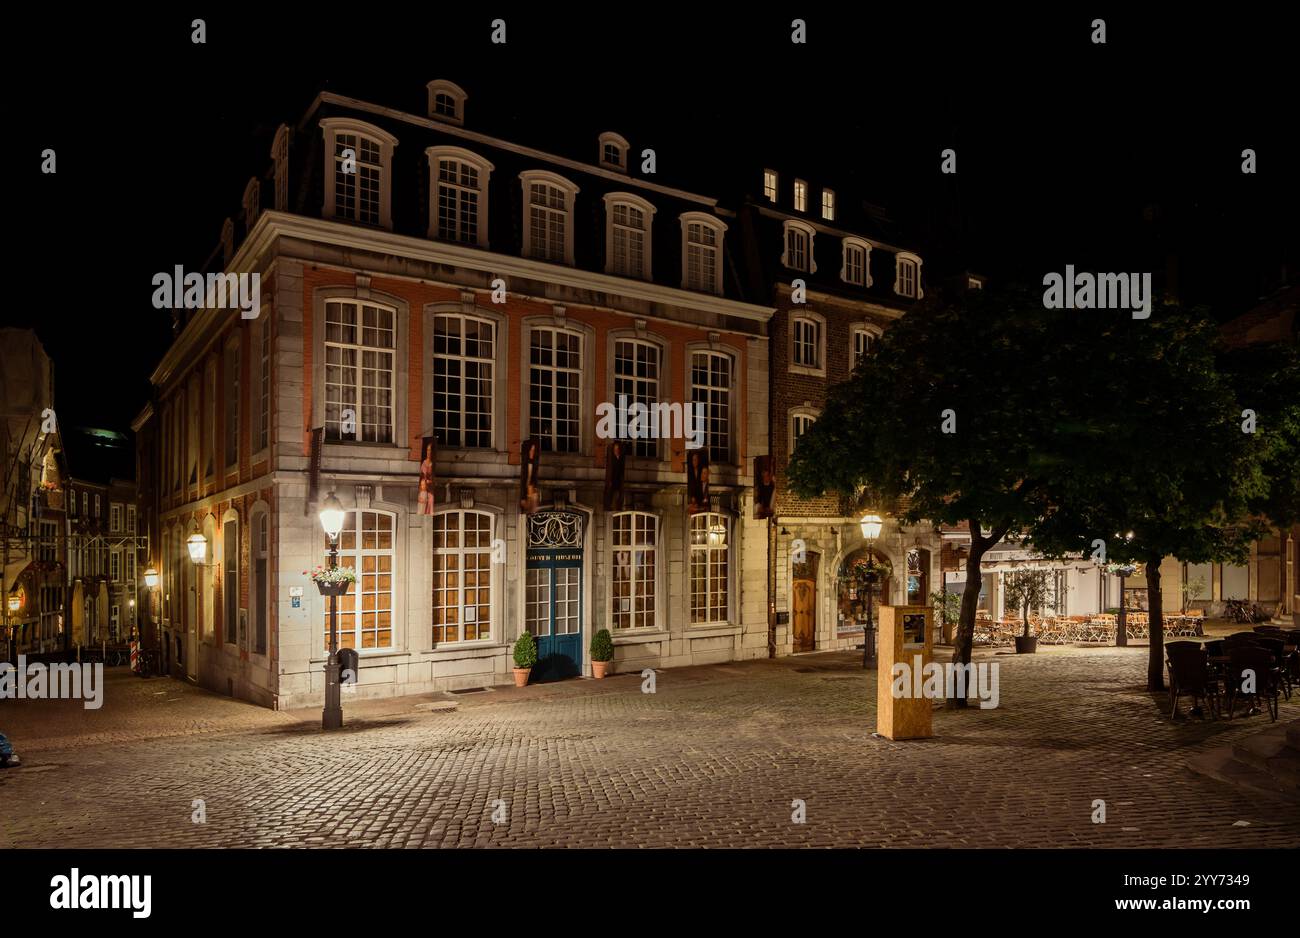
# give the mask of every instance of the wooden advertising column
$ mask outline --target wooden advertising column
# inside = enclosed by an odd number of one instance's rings
[[[888,606],[879,607],[877,734],[892,740],[932,737],[932,711],[934,701],[917,691],[924,685],[924,667],[931,662],[932,646],[931,622],[933,611],[930,606],[918,605]],[[906,694],[894,697],[894,666],[897,662],[906,664]]]

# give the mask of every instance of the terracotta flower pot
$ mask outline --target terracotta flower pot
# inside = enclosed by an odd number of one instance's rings
[[[593,677],[597,679],[602,679],[613,672],[613,661],[594,661],[593,659],[592,664]]]
[[[532,668],[514,668],[513,673],[516,687],[523,687],[527,685]]]

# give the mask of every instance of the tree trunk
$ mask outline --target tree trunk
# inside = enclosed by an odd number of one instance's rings
[[[1029,618],[1028,620],[1029,611],[1029,607],[1027,603],[1023,610],[1023,637],[1028,638],[1030,633]]]
[[[967,561],[967,576],[962,596],[958,626],[954,641],[952,663],[962,665],[969,664],[971,659],[975,618],[981,586],[980,566],[982,557],[990,545],[984,538],[980,537],[976,527],[972,538],[970,554]],[[967,701],[962,698],[953,697],[946,700],[946,707],[950,709],[967,707]]]
[[[1154,692],[1165,690],[1164,680],[1163,641],[1163,612],[1161,588],[1160,565],[1163,557],[1153,554],[1146,559],[1146,575],[1148,595],[1149,649],[1148,676],[1148,690]]]

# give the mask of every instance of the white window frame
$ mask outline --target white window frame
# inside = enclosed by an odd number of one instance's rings
[[[831,221],[835,220],[835,194],[834,190],[823,188],[821,195],[821,218]]]
[[[574,264],[574,207],[579,187],[558,174],[543,170],[530,170],[519,173],[522,188],[523,226],[523,256],[530,259],[553,263]],[[536,255],[532,234],[532,219],[533,215],[532,188],[535,184],[558,189],[563,196],[565,205],[562,209],[551,206],[536,206],[548,215],[554,213],[564,217],[563,247],[563,259],[557,259],[550,251],[545,257]]]
[[[489,191],[489,179],[495,168],[493,164],[477,154],[463,148],[451,146],[431,146],[425,149],[429,171],[429,190],[430,196],[428,238],[435,240],[442,240],[448,243],[471,244],[485,249],[489,247],[488,225]],[[447,239],[441,237],[439,229],[439,189],[444,184],[439,180],[441,164],[445,161],[460,163],[474,168],[478,173],[477,196],[476,229],[475,238],[471,241],[459,238]],[[449,185],[459,192],[469,188],[458,181]]]
[[[983,281],[979,278],[968,276],[967,279],[967,290],[979,290],[983,289],[984,285]]]
[[[137,517],[136,506],[132,504],[128,504],[125,509],[126,513],[126,533],[131,534],[136,534],[136,523]]]
[[[114,502],[110,502],[110,522],[109,529],[111,533],[121,533],[123,529],[123,507],[122,503]]]
[[[732,518],[718,511],[691,515],[688,520],[687,570],[689,623],[693,626],[716,626],[730,624],[733,599],[731,589],[735,560],[732,550],[734,543]],[[726,603],[720,614],[712,599],[717,593],[713,558],[716,553],[723,553],[725,568],[721,592]],[[704,593],[703,618],[696,618],[697,584],[702,584]],[[703,554],[705,559],[703,579],[695,577],[696,554]],[[720,524],[724,530],[722,543],[714,543],[714,530]],[[704,543],[697,545],[694,540],[699,526],[704,529],[705,538]]]
[[[603,132],[598,139],[598,163],[601,167],[628,174],[628,168],[630,145],[628,141],[620,135],[614,132]],[[617,148],[619,155],[619,163],[610,163],[606,157],[606,150],[609,145]]]
[[[793,202],[794,210],[801,212],[807,212],[807,204],[808,186],[805,180],[795,179],[793,185]]]
[[[660,630],[662,604],[659,586],[661,559],[658,548],[661,537],[660,518],[653,513],[635,510],[612,512],[608,518],[610,573],[610,598],[607,621],[607,626],[613,635]],[[625,551],[630,554],[628,564],[627,597],[616,596],[619,571],[624,567],[618,563],[618,554]],[[652,609],[639,608],[637,587],[643,584],[648,586],[647,594]],[[648,553],[652,556],[652,573],[645,575],[645,564],[636,563],[636,555]],[[650,532],[648,540],[638,528],[638,519],[648,520]],[[623,534],[618,531],[619,522],[625,519],[628,523],[627,543],[622,543]],[[628,600],[628,608],[626,612],[618,608],[620,598]],[[649,623],[636,625],[638,618],[645,619],[648,614]],[[618,625],[620,615],[626,617],[627,625]]]
[[[782,264],[791,269],[811,274],[817,271],[814,248],[816,229],[808,223],[798,220],[784,220],[783,225],[783,251],[781,259]],[[806,266],[802,266],[797,263],[797,259],[790,251],[792,235],[796,236],[801,235],[806,239]]]
[[[356,536],[355,548],[345,551],[340,540],[340,565],[354,566],[357,578],[349,592],[355,597],[352,611],[346,614],[341,608],[338,613],[339,648],[347,647],[342,642],[343,632],[351,630],[354,640],[353,648],[362,656],[373,654],[390,654],[398,648],[400,611],[399,604],[399,557],[397,547],[399,540],[398,516],[396,512],[382,508],[347,508],[346,515],[352,517]],[[364,556],[386,556],[392,558],[389,567],[390,585],[388,600],[390,644],[365,649],[360,641],[362,635]],[[378,548],[362,549],[361,516],[368,513],[385,516],[391,520],[392,547],[386,550]],[[325,601],[322,605],[323,615],[319,618],[322,647],[328,652],[329,618],[329,604]],[[323,566],[328,564],[328,540],[320,534],[322,546],[321,554]],[[350,629],[345,624],[345,616],[352,620]],[[357,559],[354,563],[344,557]],[[349,518],[345,517],[345,530]]]
[[[651,279],[652,263],[652,245],[653,217],[657,208],[643,198],[627,192],[615,192],[604,195],[606,217],[605,236],[605,272],[612,275],[647,280]],[[640,270],[619,270],[616,265],[615,243],[616,229],[626,227],[630,232],[631,226],[618,226],[615,220],[616,210],[619,206],[641,212],[643,220]]]
[[[328,442],[360,442],[382,445],[393,445],[399,441],[399,396],[402,392],[399,376],[401,364],[398,358],[403,342],[399,310],[391,304],[370,298],[351,298],[344,296],[322,296],[320,325],[322,338],[321,381],[322,402],[321,419],[326,429],[325,438]],[[355,351],[356,382],[354,386],[355,434],[349,438],[341,435],[341,418],[337,435],[331,435],[328,417],[328,350],[331,346]],[[376,439],[366,439],[364,416],[364,354],[367,350],[390,355],[389,407],[390,415],[387,439],[378,433]],[[364,335],[364,307],[373,307],[391,313],[393,344],[389,347],[362,345]],[[325,328],[330,304],[352,306],[356,309],[355,326],[355,343],[330,341]]]
[[[921,284],[921,274],[922,262],[920,257],[910,252],[898,252],[895,256],[896,275],[894,286],[894,292],[898,295],[915,299],[923,299],[924,293]],[[910,266],[914,269],[914,281],[915,293],[904,291],[904,270]]]
[[[586,382],[583,369],[590,358],[586,334],[579,330],[556,324],[531,323],[526,330],[528,341],[525,351],[528,373],[526,381],[528,392],[524,416],[527,437],[539,440],[540,453],[580,454],[584,451],[584,423]],[[553,375],[560,373],[576,376],[576,402],[573,420],[565,420],[575,424],[572,445],[558,450],[555,445],[558,439],[570,440],[570,436],[566,433],[563,437],[557,436],[556,385],[553,377],[549,388],[551,409],[549,435],[542,435],[533,425],[532,407],[534,388],[532,368],[545,369]],[[547,332],[556,335],[563,334],[577,339],[578,359],[577,368],[569,365],[562,366],[555,364],[554,354],[550,365],[532,363],[533,335],[539,332]],[[553,337],[549,348],[554,353],[556,345]]]
[[[842,265],[840,275],[842,282],[870,289],[874,282],[871,275],[871,255],[872,245],[864,239],[849,236],[842,239]],[[850,268],[849,259],[851,251],[861,251],[863,255],[863,279],[853,279],[850,275]]]
[[[251,447],[255,456],[268,450],[271,438],[271,399],[272,393],[271,370],[271,361],[273,352],[270,314],[262,315],[255,333],[257,344],[257,389],[256,393],[257,407]]]
[[[716,217],[703,212],[687,212],[680,215],[682,268],[681,283],[682,289],[721,295],[726,224]],[[712,229],[715,243],[711,246],[700,243],[697,248],[701,251],[709,250],[713,251],[714,267],[711,285],[701,279],[698,283],[693,283],[690,274],[690,249],[695,242],[690,241],[690,229],[697,224]]]
[[[787,455],[792,455],[795,451],[798,436],[801,435],[798,428],[804,424],[803,433],[820,417],[820,411],[810,406],[793,407],[789,412],[787,422]]]
[[[779,185],[779,175],[775,170],[765,169],[763,172],[763,193],[765,198],[774,204],[778,201]]]
[[[739,451],[737,430],[738,382],[737,372],[738,358],[734,352],[701,345],[687,347],[686,374],[689,403],[695,404],[697,388],[705,392],[705,425],[703,429],[703,445],[710,448],[710,463],[734,465]],[[710,383],[706,385],[698,384],[695,379],[695,356],[723,357],[728,363],[728,384],[725,388]],[[710,429],[712,424],[712,412],[715,396],[725,391],[726,397],[726,417],[725,422],[727,443],[721,455],[714,453]],[[713,370],[710,364],[709,370],[710,376]]]
[[[788,350],[789,373],[822,376],[826,375],[827,341],[827,323],[825,317],[810,309],[800,308],[790,314]],[[802,326],[811,326],[815,334],[815,342],[816,362],[812,364],[798,361],[797,350],[800,346],[800,332]]]
[[[648,406],[662,402],[661,396],[667,380],[665,346],[659,341],[626,332],[611,336],[609,349],[610,361],[609,369],[611,401],[617,408],[620,394],[626,394],[628,405],[639,402]],[[654,353],[656,365],[656,377],[652,379],[635,375],[619,375],[618,345],[631,345],[633,352],[633,372],[636,364],[635,350],[639,348],[649,349]],[[660,438],[629,440],[630,446],[627,452],[633,458],[656,460],[662,458],[661,439]],[[627,393],[627,388],[620,389],[619,382],[632,383],[632,393]]]
[[[116,583],[120,582],[122,577],[122,552],[116,548],[110,549],[109,562],[110,582]]]
[[[441,519],[443,523],[451,516],[457,516],[457,547],[437,546],[437,532],[431,525],[430,536],[430,575],[433,584],[432,556],[455,556],[459,558],[455,573],[456,587],[444,587],[443,593],[454,591],[457,599],[457,623],[438,626],[433,622],[432,615],[437,608],[452,609],[452,605],[431,603],[430,638],[432,648],[454,647],[459,648],[492,643],[496,634],[500,608],[497,569],[499,565],[492,562],[492,543],[497,534],[497,517],[493,512],[474,508],[464,509],[456,508],[436,512],[433,518],[435,522]],[[471,639],[464,639],[465,611],[468,607],[465,602],[465,561],[466,555],[474,555],[480,565],[475,569],[480,575],[485,571],[488,578],[488,632]],[[465,543],[465,518],[472,515],[488,519],[486,544],[468,548]],[[457,638],[434,640],[432,629],[455,627]],[[486,604],[476,601],[475,624],[479,624],[477,608]]]
[[[458,85],[446,79],[437,79],[427,83],[427,108],[429,117],[434,120],[459,126],[463,126],[464,120],[464,106],[467,99],[467,93]],[[437,99],[440,94],[449,96],[454,101],[454,113],[449,115],[437,111]]]
[[[461,425],[457,431],[460,435],[460,441],[440,440],[437,446],[455,449],[490,450],[495,448],[497,424],[497,383],[500,377],[498,362],[502,337],[496,320],[485,316],[469,314],[459,311],[434,309],[430,314],[429,324],[432,350],[429,361],[430,379],[434,384],[429,403],[434,435],[437,436],[440,429],[445,432],[450,428],[438,426],[439,413],[452,413],[451,409],[440,411],[436,405],[437,366],[439,361],[455,361],[460,363],[457,395]],[[486,414],[488,421],[487,442],[469,445],[465,442],[467,431],[465,426],[466,364],[489,367],[491,376],[486,382],[487,409]],[[468,355],[465,349],[465,324],[468,320],[491,329],[491,355]],[[439,319],[455,319],[460,325],[459,337],[460,351],[456,353],[437,352],[437,328]]]
[[[374,224],[381,228],[392,230],[391,207],[392,157],[399,140],[391,134],[369,123],[350,118],[324,118],[319,122],[325,139],[324,159],[325,163],[323,216],[328,219],[366,225],[372,223],[339,214],[336,205],[336,156],[337,137],[341,134],[367,138],[378,146],[380,153],[379,171],[378,218]],[[358,171],[362,166],[359,146],[356,154]]]
[[[271,155],[274,165],[274,206],[277,211],[288,211],[288,155],[290,131],[287,125],[282,124],[277,130],[272,144]]]
[[[878,342],[883,332],[879,326],[867,323],[854,323],[850,329],[849,361],[850,371],[854,370],[863,356],[858,352],[858,336],[866,337],[867,346],[863,354],[870,351],[871,346]]]

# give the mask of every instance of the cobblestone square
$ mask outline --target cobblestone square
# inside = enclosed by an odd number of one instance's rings
[[[120,670],[110,676],[102,711],[86,711],[75,701],[6,701],[0,708],[0,728],[13,740],[24,765],[0,773],[0,842],[6,847],[455,847],[1294,847],[1300,844],[1300,807],[1253,796],[1187,770],[1188,757],[1267,728],[1264,715],[1229,721],[1168,720],[1167,698],[1142,691],[1146,648],[1052,648],[1030,657],[979,651],[975,659],[1001,665],[1001,706],[996,710],[935,711],[933,740],[894,743],[875,737],[875,678],[850,651],[660,671],[655,694],[642,694],[640,674],[460,695],[455,710],[427,708],[454,698],[444,695],[346,703],[348,728],[327,736],[319,730],[319,710],[272,712],[165,679],[139,680]],[[1282,720],[1300,717],[1300,699],[1282,703]],[[1092,823],[1094,799],[1106,801],[1106,824]],[[806,823],[792,823],[794,801],[806,804]],[[193,820],[200,799],[205,821]]]

